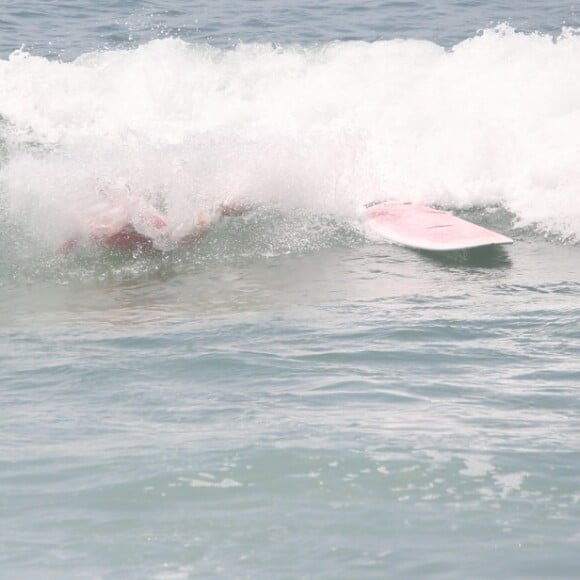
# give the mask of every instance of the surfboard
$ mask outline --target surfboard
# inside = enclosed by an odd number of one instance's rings
[[[514,241],[508,237],[458,217],[449,212],[413,203],[390,203],[386,202],[372,205],[364,208],[362,212],[363,224],[370,234],[397,244],[415,249],[437,252],[463,250],[508,244]]]

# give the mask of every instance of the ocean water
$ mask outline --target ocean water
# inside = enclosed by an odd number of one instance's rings
[[[0,23],[0,578],[578,578],[580,569],[580,4],[576,1],[285,2],[273,0],[178,3],[174,1],[3,1]],[[162,254],[114,252],[84,244],[64,255],[57,249],[102,208],[103,192],[130,193],[146,199],[164,213],[173,232],[190,228],[197,213],[226,200],[244,200],[254,211],[218,222],[197,245]],[[358,217],[361,205],[380,199],[429,203],[511,236],[515,243],[503,250],[433,256],[367,237]]]

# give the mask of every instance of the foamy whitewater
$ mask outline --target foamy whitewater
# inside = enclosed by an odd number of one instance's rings
[[[5,3],[0,13],[0,577],[33,579],[346,578],[578,578],[580,567],[580,29],[578,2],[436,0],[387,2],[231,0],[202,3],[149,0],[60,1],[23,0]],[[362,205],[379,200],[414,201],[435,206],[514,238],[511,246],[441,254],[418,252],[369,237],[359,219]],[[148,202],[168,221],[155,243],[191,232],[200,213],[217,212],[220,203],[246,204],[252,211],[215,222],[197,243],[156,253],[108,249],[90,243],[89,225],[139,212]]]
[[[230,51],[173,39],[155,40],[135,49],[88,53],[67,64],[17,51],[0,64],[0,96],[5,157],[0,176],[10,209],[55,243],[70,227],[71,213],[89,205],[102,188],[128,186],[165,208],[173,225],[193,214],[195,209],[229,197],[272,202],[345,217],[354,216],[358,206],[377,199],[410,200],[453,208],[498,206],[513,214],[513,227],[532,227],[573,243],[580,235],[580,171],[578,139],[580,132],[580,36],[568,29],[555,39],[549,35],[520,33],[502,25],[446,49],[428,41],[336,42],[313,47],[243,44]]]

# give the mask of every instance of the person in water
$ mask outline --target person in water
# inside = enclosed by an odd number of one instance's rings
[[[66,253],[72,250],[83,240],[88,240],[91,244],[110,249],[145,252],[161,252],[189,245],[205,236],[211,225],[224,216],[238,216],[248,212],[248,207],[243,203],[223,202],[211,211],[197,211],[193,223],[184,233],[183,228],[170,228],[166,219],[157,209],[140,196],[129,194],[111,203],[110,195],[106,197],[106,210],[96,211],[96,217],[81,219],[83,231],[64,242],[58,249],[57,253]]]

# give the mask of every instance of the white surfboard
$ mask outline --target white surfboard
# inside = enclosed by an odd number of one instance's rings
[[[452,251],[508,244],[514,242],[511,238],[459,218],[448,212],[413,203],[379,203],[365,208],[362,213],[363,223],[370,233],[394,243],[416,249],[438,252],[445,251]]]

